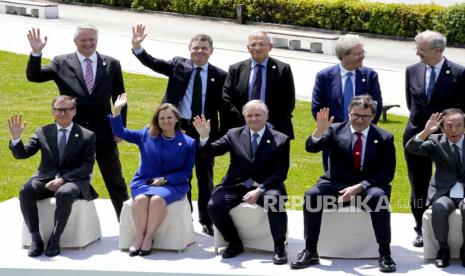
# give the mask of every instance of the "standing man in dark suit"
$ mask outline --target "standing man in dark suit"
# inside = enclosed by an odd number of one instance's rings
[[[73,122],[73,118],[76,114],[76,100],[67,96],[58,96],[52,103],[52,114],[55,119],[55,123],[37,129],[35,133],[30,139],[28,144],[24,145],[20,139],[26,124],[18,114],[10,116],[9,123],[9,129],[11,136],[10,148],[15,158],[20,159],[26,159],[41,150],[41,160],[38,170],[22,187],[19,197],[21,211],[30,234],[32,241],[27,255],[33,257],[40,256],[45,248],[40,234],[37,201],[46,198],[55,196],[56,200],[56,207],[53,231],[48,241],[46,255],[52,257],[60,254],[60,237],[65,227],[72,209],[73,202],[78,198],[89,200],[97,199],[97,194],[91,186],[90,181],[95,159],[95,134]]]
[[[223,117],[221,127],[221,132],[226,133],[230,128],[243,126],[245,122],[242,112],[242,107],[249,101],[255,99],[261,100],[266,103],[269,109],[269,115],[268,124],[274,129],[287,135],[293,140],[294,134],[292,122],[292,115],[295,105],[295,92],[293,76],[291,69],[289,65],[268,56],[273,46],[268,35],[265,31],[258,30],[251,33],[248,40],[247,48],[252,57],[230,66],[223,90],[223,96],[224,104],[222,112]]]
[[[144,26],[139,24],[133,28],[133,36],[132,40],[133,52],[140,62],[154,71],[168,76],[169,80],[163,101],[175,105],[181,113],[181,128],[188,135],[195,139],[199,137],[192,123],[194,117],[203,114],[211,123],[211,136],[213,140],[219,138],[219,125],[218,112],[222,102],[221,95],[222,89],[226,75],[225,71],[208,63],[209,58],[213,51],[213,41],[208,35],[202,34],[195,35],[191,40],[189,45],[190,59],[175,57],[169,61],[154,58],[141,48],[141,44],[147,35]],[[198,185],[198,199],[199,221],[203,226],[203,232],[209,235],[213,235],[212,223],[207,210],[207,206],[213,187],[213,176],[214,158],[209,156],[202,156],[196,153],[195,168]],[[188,191],[188,197],[191,202],[191,191]]]
[[[26,74],[29,81],[41,83],[52,80],[56,83],[61,95],[67,95],[77,99],[77,113],[73,121],[90,130],[96,134],[96,160],[117,215],[118,220],[121,211],[123,202],[128,199],[128,192],[122,172],[116,140],[112,133],[110,125],[106,116],[111,113],[111,100],[114,104],[119,94],[125,93],[121,68],[119,61],[113,58],[96,52],[98,37],[98,30],[93,25],[79,25],[76,30],[74,40],[77,52],[55,57],[47,66],[41,67],[41,55],[47,41],[47,36],[42,41],[39,29],[29,30],[28,37],[32,51],[27,65]],[[126,117],[126,108],[123,112],[124,122]]]
[[[377,104],[376,114],[373,120],[374,125],[378,121],[382,112],[382,98],[377,74],[373,69],[363,66],[363,61],[365,56],[365,52],[363,43],[358,35],[352,35],[348,34],[340,37],[336,44],[335,52],[341,63],[336,65],[328,67],[317,73],[313,89],[312,100],[312,113],[315,119],[318,112],[323,108],[329,108],[331,114],[334,118],[335,123],[343,122],[348,120],[348,107],[353,96],[366,94],[370,95]],[[323,150],[323,165],[325,172],[328,168],[328,153]]]
[[[252,100],[243,107],[243,114],[246,121],[246,126],[231,129],[222,137],[214,142],[209,139],[210,122],[203,117],[196,117],[194,124],[200,136],[201,154],[215,156],[222,155],[229,151],[231,161],[227,173],[220,183],[213,192],[208,207],[209,212],[214,224],[229,244],[221,256],[225,258],[232,258],[243,252],[243,246],[235,226],[229,213],[231,209],[243,202],[269,206],[267,213],[275,248],[273,258],[273,264],[287,264],[287,253],[285,249],[285,244],[287,228],[287,215],[281,197],[287,195],[284,182],[287,177],[289,166],[290,141],[289,137],[268,127],[266,123],[268,116],[267,106],[261,100]]]
[[[465,119],[463,111],[459,109],[451,108],[439,113],[434,113],[426,123],[425,129],[408,141],[405,150],[411,153],[430,157],[433,161],[435,165],[435,172],[434,176],[431,180],[428,193],[428,203],[432,203],[432,225],[435,237],[439,245],[439,250],[435,261],[435,265],[440,268],[449,266],[450,250],[448,243],[449,223],[449,216],[456,208],[460,209],[463,218],[465,218],[464,185],[465,181],[464,150],[464,145]],[[465,246],[462,244],[460,255],[462,266],[465,266]],[[462,236],[465,242],[465,223],[462,227]],[[440,128],[444,134],[433,134]]]
[[[354,96],[349,106],[349,121],[332,124],[334,117],[330,117],[330,111],[327,107],[322,109],[317,114],[317,128],[307,140],[305,149],[309,152],[318,152],[326,148],[330,154],[329,159],[330,165],[328,170],[319,179],[314,187],[307,190],[305,194],[304,215],[304,232],[306,244],[304,250],[299,253],[297,258],[290,266],[294,269],[301,269],[320,262],[317,249],[324,202],[329,197],[340,204],[349,203],[366,202],[364,209],[370,213],[375,234],[379,247],[379,266],[381,272],[392,272],[397,269],[391,257],[390,246],[391,238],[389,205],[390,185],[395,173],[395,152],[393,135],[372,124],[376,111],[376,104],[369,95]]]
[[[404,132],[403,141],[404,146],[413,137],[424,129],[426,123],[432,114],[436,112],[440,112],[448,108],[459,108],[464,110],[465,102],[465,68],[444,58],[443,55],[446,45],[446,39],[442,34],[431,31],[426,31],[417,35],[415,38],[417,53],[422,62],[409,66],[406,70],[406,98],[407,106],[410,111],[410,115]],[[422,216],[427,207],[427,192],[432,173],[432,161],[430,157],[416,155],[404,150],[405,156],[411,188],[411,208],[416,224],[415,230],[417,235],[413,243],[414,247],[423,247],[422,226]]]

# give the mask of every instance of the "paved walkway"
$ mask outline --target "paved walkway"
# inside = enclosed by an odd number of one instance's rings
[[[97,26],[100,30],[98,51],[111,55],[121,60],[124,71],[155,75],[152,71],[140,64],[130,51],[131,28],[134,24],[141,23],[146,25],[149,35],[143,45],[153,55],[162,58],[169,59],[176,55],[188,56],[187,46],[190,37],[199,32],[208,33],[213,37],[215,50],[211,59],[212,63],[226,70],[231,64],[249,57],[246,47],[247,34],[258,27],[267,28],[277,28],[266,25],[239,25],[233,22],[225,21],[216,21],[198,18],[177,16],[157,13],[140,13],[93,7],[88,7],[59,4],[59,19],[48,20],[11,15],[0,14],[0,49],[19,53],[28,54],[30,50],[26,36],[27,30],[33,27],[41,28],[43,34],[48,36],[49,40],[44,52],[44,56],[50,58],[56,55],[74,51],[73,36],[75,27],[80,23],[88,22]],[[415,54],[415,46],[413,42],[365,38],[366,49],[368,53],[365,64],[376,69],[379,75],[384,101],[388,103],[400,103],[401,108],[392,109],[393,113],[407,114],[404,92],[404,71],[406,66],[419,61]],[[299,99],[307,100],[311,99],[311,93],[316,73],[323,68],[338,63],[337,57],[300,51],[291,51],[283,49],[273,49],[271,55],[291,64],[295,79],[297,95]],[[465,49],[449,48],[445,51],[447,57],[461,64],[465,64]]]

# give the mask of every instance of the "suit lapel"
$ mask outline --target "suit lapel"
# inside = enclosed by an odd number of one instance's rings
[[[77,53],[73,53],[75,54],[70,54],[67,58],[67,60],[71,70],[74,71],[75,75],[76,75],[80,85],[82,89],[75,89],[75,92],[83,96],[87,95],[84,93],[88,93],[83,74],[81,66]]]
[[[82,132],[81,134],[76,124],[73,124],[73,126],[69,135],[68,140],[66,144],[65,151],[63,155],[63,160],[60,160],[60,163],[64,160],[68,159],[68,157],[72,152],[75,148],[76,144],[77,144],[79,139],[81,139]]]
[[[244,127],[244,128],[241,134],[240,135],[240,142],[242,145],[243,152],[244,156],[246,156],[249,161],[252,162],[253,161],[251,149],[251,143],[250,130],[248,127]]]
[[[357,69],[356,68],[355,79],[356,80],[355,87],[355,95],[357,95],[366,94],[368,91],[367,87],[366,76],[361,70]]]
[[[265,98],[265,103],[269,104],[270,103],[272,98],[275,97],[272,93],[275,81],[278,79],[277,74],[277,68],[276,63],[273,59],[269,57],[268,59],[266,73],[266,77]]]
[[[260,142],[258,145],[253,161],[267,159],[266,157],[265,159],[266,154],[272,152],[269,148],[273,139],[273,137],[269,129],[266,127],[262,137],[261,136]]]
[[[417,74],[417,80],[419,80],[419,87],[421,87],[420,92],[421,90],[421,98],[427,105],[428,101],[426,94],[425,80],[426,76],[426,65],[422,63],[419,66],[418,70],[416,70]],[[434,93],[433,91],[433,95],[434,97]]]
[[[363,153],[364,157],[363,168],[366,168],[365,164],[369,164],[372,162],[376,162],[376,158],[380,158],[377,154],[377,150],[376,146],[378,145],[379,141],[380,138],[373,125],[371,125],[366,139],[365,152]]]
[[[209,119],[209,113],[211,112],[207,112],[208,109],[209,111],[211,107],[213,107],[215,101],[214,100],[215,94],[214,96],[215,91],[214,86],[216,81],[216,75],[214,71],[214,69],[209,63],[208,67],[207,82],[205,100],[204,113]]]
[[[440,148],[439,157],[443,159],[445,164],[447,164],[454,172],[459,173],[461,172],[457,172],[457,167],[458,167],[453,157],[453,154],[450,147],[446,137],[444,134],[439,141]]]
[[[343,149],[343,151],[345,154],[345,158],[348,160],[350,160],[350,164],[354,163],[353,162],[352,151],[352,135],[349,122],[348,124],[347,122],[343,130],[342,131],[343,135],[337,138],[343,138],[341,139],[340,140],[340,144]]]
[[[432,102],[440,97],[444,96],[443,94],[438,92],[439,87],[449,87],[444,83],[447,83],[450,76],[451,69],[449,65],[447,60],[445,59],[441,69],[438,77],[435,83],[435,87],[434,87],[430,102]]]
[[[59,157],[58,144],[57,133],[57,129],[56,125],[51,125],[45,129],[44,130],[44,134],[46,137],[46,139],[56,163],[59,164]]]
[[[107,62],[105,57],[102,58],[97,52],[96,76],[95,77],[93,89],[93,93],[97,92],[98,90],[97,88],[100,83],[101,79],[102,79],[103,73],[106,70]],[[87,90],[87,86],[86,89],[87,93],[88,91]]]
[[[336,65],[330,75],[331,77],[331,87],[332,98],[336,100],[338,106],[337,110],[341,110],[342,108],[343,94],[341,83],[341,75],[339,65]],[[335,114],[336,110],[333,110],[332,113]],[[342,117],[342,111],[341,113],[341,119]]]
[[[243,103],[247,103],[249,99],[248,90],[249,92],[249,86],[248,88],[250,74],[251,68],[251,59],[248,59],[241,65],[242,67],[239,73],[240,74],[239,78],[238,91],[244,91],[242,95],[240,95],[241,98]]]

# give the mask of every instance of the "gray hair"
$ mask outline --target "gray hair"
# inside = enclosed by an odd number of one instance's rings
[[[242,113],[245,118],[246,114],[246,110],[251,107],[257,107],[261,109],[266,114],[264,115],[268,115],[269,111],[267,106],[263,101],[259,100],[251,100],[245,104],[242,109]]]
[[[375,114],[377,109],[377,103],[375,100],[374,101],[370,95],[359,95],[353,97],[351,102],[349,106],[349,111],[350,111],[355,107],[359,107],[365,109],[370,108],[372,112],[372,114]]]
[[[445,49],[447,44],[447,40],[445,36],[438,32],[433,31],[429,30],[427,30],[421,33],[420,33],[415,36],[415,42],[418,43],[424,40],[427,44],[429,49],[433,49],[438,48],[443,52]]]
[[[351,51],[355,46],[360,44],[363,45],[363,43],[359,35],[346,34],[346,35],[340,37],[337,42],[336,45],[335,49],[336,55],[339,60],[342,60],[343,56],[349,55]]]
[[[258,29],[259,30],[255,30],[250,33],[248,37],[249,40],[253,38],[254,37],[260,36],[264,36],[267,43],[271,43],[271,40],[266,31]]]
[[[208,35],[204,34],[196,34],[195,36],[191,38],[189,45],[189,49],[191,47],[193,42],[196,41],[207,41],[209,45],[210,48],[213,49],[213,42],[212,38]]]
[[[62,95],[55,97],[52,102],[51,107],[53,108],[55,107],[55,103],[63,101],[70,101],[72,103],[72,107],[75,108],[76,108],[77,104],[76,98],[70,97],[72,96],[65,95]]]
[[[456,114],[460,114],[464,119],[464,124],[465,122],[465,114],[461,109],[455,108],[449,108],[442,111],[443,118]],[[444,119],[441,123],[441,127],[444,127],[444,121],[445,121]]]
[[[78,39],[77,38],[82,31],[87,30],[91,30],[95,32],[98,37],[98,30],[94,25],[90,24],[83,24],[78,26],[77,27],[74,35],[74,39]]]

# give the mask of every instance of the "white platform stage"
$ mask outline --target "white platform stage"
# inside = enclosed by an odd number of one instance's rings
[[[215,255],[213,245],[213,238],[201,233],[200,226],[195,219],[194,226],[196,231],[195,242],[180,254],[174,251],[154,251],[149,257],[136,257],[130,258],[127,253],[118,250],[118,226],[112,205],[109,200],[96,200],[96,205],[102,228],[102,239],[82,249],[63,249],[61,255],[53,258],[43,256],[36,258],[27,257],[27,250],[22,248],[20,244],[22,219],[17,198],[0,203],[1,230],[0,235],[0,276],[23,275],[73,276],[78,275],[110,275],[114,276],[127,275],[313,275],[382,275],[377,268],[377,259],[331,259],[323,258],[320,265],[301,270],[291,270],[288,265],[277,266],[272,264],[270,252],[248,251],[233,259],[223,260],[220,255]],[[392,214],[392,255],[397,264],[397,274],[422,275],[465,275],[465,268],[460,265],[458,260],[452,260],[452,264],[447,268],[442,270],[438,269],[431,263],[424,263],[422,255],[422,249],[414,248],[411,244],[413,237],[413,219],[410,214]],[[301,211],[288,211],[289,219],[289,237],[288,252],[290,261],[294,259],[298,251],[304,247],[303,234],[303,217]],[[192,216],[197,219],[197,213]]]

